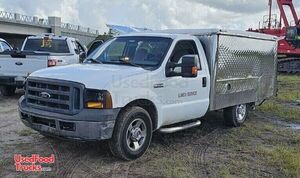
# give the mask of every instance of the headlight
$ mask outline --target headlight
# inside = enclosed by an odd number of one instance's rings
[[[85,92],[84,100],[84,104],[85,108],[92,109],[108,109],[112,108],[112,100],[111,96],[109,92],[105,90],[100,90],[86,89]]]

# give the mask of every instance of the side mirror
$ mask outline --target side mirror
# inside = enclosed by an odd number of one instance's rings
[[[81,52],[79,55],[80,58],[86,58],[87,57],[86,52]]]
[[[81,64],[87,56],[86,53],[87,52],[81,52],[79,55],[79,60]]]
[[[181,76],[186,78],[190,78],[197,77],[198,73],[198,62],[199,60],[197,55],[186,55],[182,57],[181,72]]]
[[[13,50],[14,51],[20,51],[18,47],[14,47]]]
[[[184,55],[180,60],[182,61],[179,64],[171,62],[168,62],[166,68],[166,76],[168,77],[177,76],[181,76],[185,78],[192,78],[197,77],[198,73],[199,65],[199,59],[197,55]],[[173,70],[176,68],[180,68],[178,72],[178,70]]]
[[[74,49],[74,50],[76,54],[80,54],[80,50],[78,49]]]

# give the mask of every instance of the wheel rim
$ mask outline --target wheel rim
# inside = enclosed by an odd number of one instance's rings
[[[138,118],[134,120],[129,124],[129,125],[127,129],[126,136],[126,141],[128,148],[132,151],[136,151],[140,149],[143,145],[145,141],[147,134],[147,130],[145,122],[142,119]]]
[[[242,105],[238,105],[236,108],[236,112],[237,120],[239,121],[243,121],[245,117],[246,113],[246,105],[244,104],[240,104]]]

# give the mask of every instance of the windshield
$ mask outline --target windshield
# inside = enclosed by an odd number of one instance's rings
[[[147,68],[156,68],[160,65],[166,54],[169,48],[172,41],[170,38],[154,37],[118,37],[103,45],[92,53],[87,59],[94,59],[100,63],[104,63],[123,64],[130,63],[131,65],[135,65]],[[88,62],[88,60],[85,61]]]
[[[27,40],[25,45],[24,50],[33,51],[38,51],[54,53],[70,53],[68,45],[66,40],[62,39],[55,39],[47,38],[44,38],[40,39],[29,39]]]

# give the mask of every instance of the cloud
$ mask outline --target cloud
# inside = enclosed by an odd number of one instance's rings
[[[16,12],[29,15],[33,15],[45,18],[48,16],[62,16],[62,21],[98,29],[102,32],[107,31],[105,24],[113,24],[126,25],[140,27],[145,27],[155,29],[178,28],[228,28],[245,30],[250,27],[254,28],[258,26],[259,21],[262,20],[262,16],[267,14],[267,8],[268,0],[179,0],[93,0],[25,0],[0,0],[0,7],[7,11]],[[300,8],[300,2],[295,2],[299,10]]]
[[[257,0],[213,0],[189,0],[196,3],[198,3],[217,9],[219,9],[231,12],[241,13],[245,14],[252,13],[258,13],[266,10],[267,1]]]

